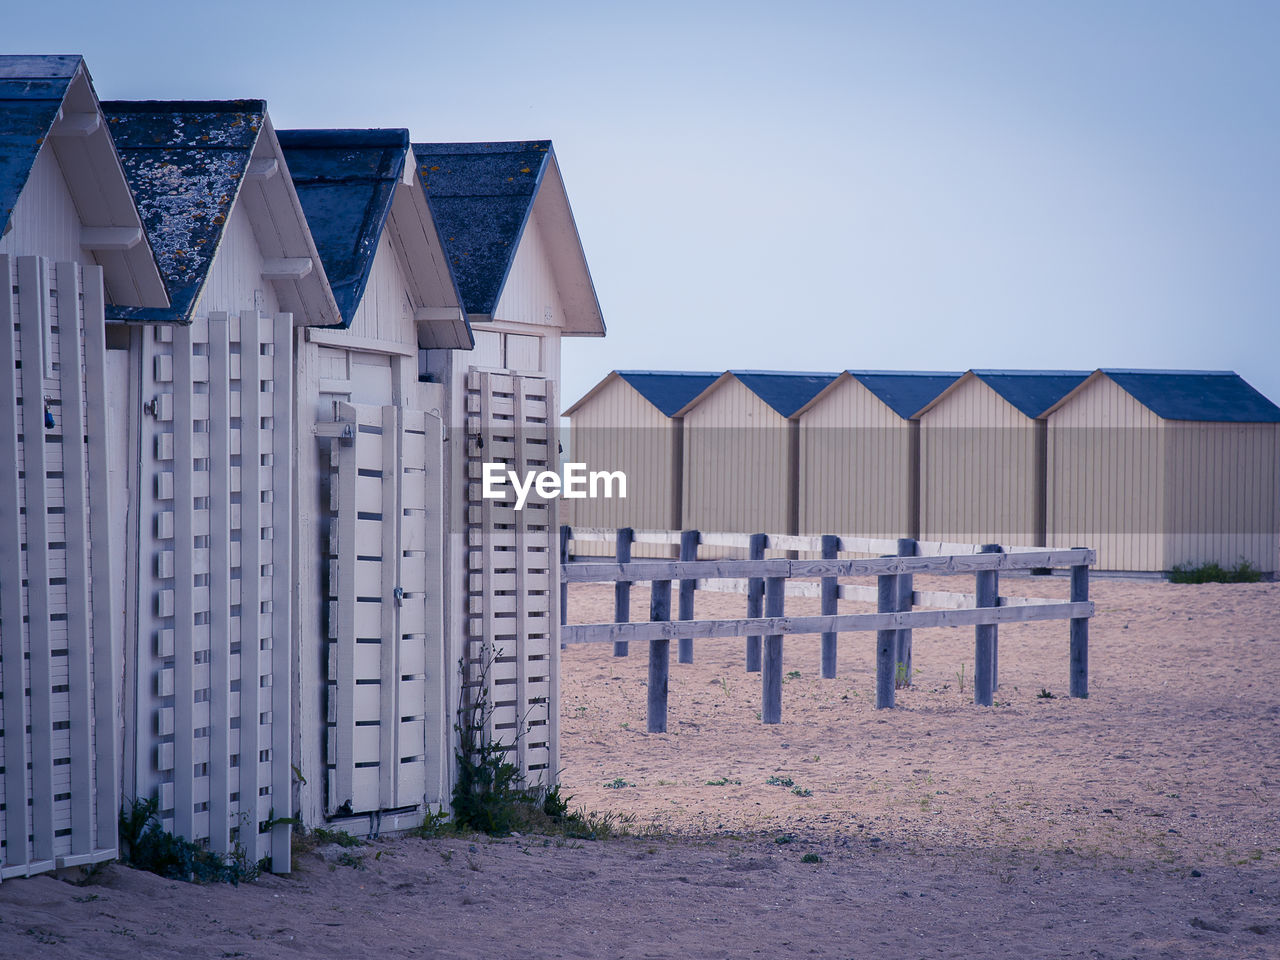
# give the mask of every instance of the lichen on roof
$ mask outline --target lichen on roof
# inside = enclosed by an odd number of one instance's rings
[[[422,183],[466,312],[491,315],[496,307],[553,148],[549,140],[508,142],[413,144]]]
[[[110,315],[116,319],[189,321],[224,232],[265,117],[265,104],[261,101],[107,101],[102,104],[132,192],[169,293],[172,306],[168,311],[113,306]]]

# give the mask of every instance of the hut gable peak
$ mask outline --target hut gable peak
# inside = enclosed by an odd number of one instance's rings
[[[562,336],[603,336],[605,331],[601,312],[550,140],[477,143],[414,143],[420,178],[466,313],[475,322],[493,320],[526,229],[535,211],[548,243],[548,256],[564,311]]]
[[[139,213],[83,59],[77,55],[30,56],[0,55],[0,236],[13,228],[13,212],[44,147],[50,145],[81,222],[80,247],[95,253],[102,268],[107,297],[111,302],[146,307],[166,307],[169,299]]]
[[[805,413],[821,402],[828,394],[836,389],[838,383],[856,380],[901,419],[912,419],[961,376],[960,372],[851,370],[845,371],[834,381],[808,402],[797,414]]]
[[[1005,370],[971,369],[955,380],[916,414],[917,418],[937,406],[970,381],[978,379],[1028,419],[1038,419],[1045,416],[1065,396],[1084,382],[1091,374],[1087,371],[1039,370]]]
[[[1173,421],[1235,423],[1280,423],[1280,408],[1233,371],[1212,371],[1102,368],[1056,403],[1049,412],[1059,409],[1089,385],[1103,377],[1108,378],[1161,419]]]
[[[796,415],[817,395],[837,379],[838,374],[814,372],[751,371],[741,370],[727,373],[744,385],[782,417],[788,419]]]
[[[234,207],[243,199],[264,258],[280,268],[273,277],[282,306],[294,313],[297,322],[331,327],[340,321],[339,311],[297,195],[288,176],[278,176],[285,163],[263,100],[227,100],[223,101],[109,101],[103,107],[170,294],[172,309],[158,311],[118,309],[108,313],[114,319],[189,323],[192,318]]]
[[[716,381],[719,374],[711,372],[677,371],[617,371],[618,375],[634,388],[638,393],[667,417],[672,417]]]

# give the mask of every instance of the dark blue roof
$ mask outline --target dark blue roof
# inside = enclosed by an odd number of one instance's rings
[[[389,213],[396,185],[402,175],[409,142],[409,131],[401,129],[367,130],[283,130],[277,132],[290,174],[345,326],[349,327],[365,291],[380,238]]]
[[[972,372],[1027,417],[1038,418],[1090,375],[1092,371],[1031,371],[1009,370],[973,370]]]
[[[730,371],[734,376],[783,417],[789,418],[836,378],[839,374],[823,373],[802,373],[763,371]]]
[[[616,371],[619,375],[667,417],[671,417],[715,381],[721,374],[708,372],[672,371]]]
[[[131,190],[170,297],[171,309],[108,307],[108,316],[114,319],[189,322],[220,241],[265,117],[265,102],[258,100],[228,101],[107,101],[102,104]]]
[[[0,57],[3,72],[0,76],[0,233],[6,227],[18,198],[24,188],[39,151],[53,124],[73,78],[83,61],[80,56],[33,56],[29,57]]]
[[[861,383],[900,417],[908,420],[930,403],[961,376],[960,372],[872,371],[850,370],[846,371]]]
[[[1232,371],[1175,371],[1102,369],[1104,373],[1145,406],[1162,418],[1170,420],[1244,423],[1280,423],[1280,408]]]
[[[492,315],[500,296],[552,150],[550,140],[488,143],[437,143],[413,144],[424,190],[466,313]]]

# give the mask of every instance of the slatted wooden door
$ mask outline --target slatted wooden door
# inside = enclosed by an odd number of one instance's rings
[[[113,719],[116,666],[113,653],[107,481],[104,303],[102,269],[38,258],[0,256],[0,879],[111,859],[116,852],[117,770]]]
[[[326,812],[331,816],[410,811],[441,799],[448,713],[444,698],[441,542],[442,494],[442,422],[432,414],[391,405],[378,407],[338,403],[338,419],[343,435],[331,444],[327,744]]]
[[[136,789],[139,797],[156,796],[164,828],[227,853],[240,849],[254,861],[269,854],[276,872],[289,869],[289,827],[274,820],[290,816],[290,686],[292,486],[291,473],[292,315],[265,317],[248,310],[237,316],[218,313],[196,319],[191,326],[150,328],[144,333],[144,414],[141,427],[144,488],[139,566],[139,629],[136,670]]]
[[[468,637],[465,659],[466,682],[473,697],[483,689],[493,710],[489,733],[493,742],[504,743],[529,786],[553,785],[558,772],[559,620],[558,527],[555,518],[555,500],[545,502],[532,493],[522,510],[514,510],[514,498],[499,501],[482,497],[483,463],[497,463],[523,477],[527,471],[557,470],[558,456],[554,383],[546,379],[472,370],[468,373],[466,402],[468,491]]]

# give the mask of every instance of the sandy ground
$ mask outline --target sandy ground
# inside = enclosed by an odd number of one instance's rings
[[[0,883],[0,957],[894,957],[1277,958],[1280,946],[1280,584],[1181,586],[1142,581],[1094,580],[1090,699],[1067,700],[1067,632],[1065,622],[1001,627],[1001,684],[994,709],[972,705],[973,630],[916,631],[914,684],[892,712],[873,710],[873,635],[842,636],[838,679],[818,678],[818,638],[787,638],[782,725],[759,724],[759,677],[743,673],[742,641],[698,641],[695,665],[672,664],[669,734],[645,734],[645,649],[617,659],[606,646],[569,648],[563,658],[563,781],[575,804],[633,817],[638,838],[593,842],[517,838],[376,841],[338,864],[336,848],[300,856],[295,874],[239,887],[184,885],[111,865],[81,887],[49,877]],[[574,587],[569,607],[575,623],[612,619],[611,587]],[[1005,578],[1002,593],[1064,597],[1062,578]],[[742,596],[702,594],[697,616],[742,615]],[[964,589],[958,580],[922,580],[919,589]],[[816,612],[816,601],[788,600],[788,613]],[[637,589],[633,610],[646,610],[647,594]]]

